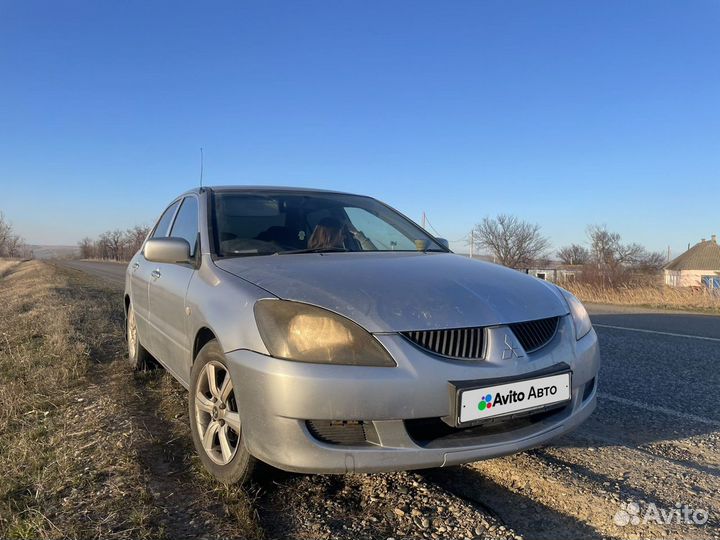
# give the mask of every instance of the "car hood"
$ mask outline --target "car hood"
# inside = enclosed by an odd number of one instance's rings
[[[350,318],[371,332],[390,332],[497,325],[567,314],[567,305],[557,291],[540,280],[501,266],[446,253],[339,253],[276,255],[216,260],[217,267],[254,284],[283,299],[304,302],[328,309]]]

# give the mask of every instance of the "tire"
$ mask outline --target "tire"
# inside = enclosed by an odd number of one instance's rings
[[[137,329],[136,318],[132,304],[129,304],[126,316],[126,338],[128,349],[128,361],[133,370],[138,371],[145,371],[154,367],[154,360],[147,350],[141,345]]]
[[[248,453],[243,440],[239,410],[239,403],[223,352],[215,339],[205,345],[199,352],[192,368],[189,398],[189,416],[193,442],[201,461],[207,470],[219,481],[227,485],[247,482],[250,478],[257,460]]]

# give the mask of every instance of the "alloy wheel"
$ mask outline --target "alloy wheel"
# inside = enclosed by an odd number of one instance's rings
[[[137,343],[137,326],[134,311],[131,306],[128,311],[127,328],[127,341],[129,358],[134,359],[136,355]]]
[[[234,389],[230,374],[224,365],[216,361],[211,361],[204,366],[197,380],[195,391],[195,411],[196,421],[203,448],[209,457],[216,463],[220,465],[226,465],[231,461],[237,452],[240,443],[241,425]]]

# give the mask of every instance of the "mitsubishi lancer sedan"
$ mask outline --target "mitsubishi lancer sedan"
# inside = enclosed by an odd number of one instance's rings
[[[140,370],[156,360],[189,390],[189,418],[193,441],[203,465],[222,483],[245,482],[258,460],[287,471],[318,473],[374,472],[449,466],[499,456],[542,445],[579,426],[595,409],[599,354],[597,338],[584,307],[572,294],[554,285],[507,268],[453,254],[444,240],[436,238],[395,210],[373,198],[327,191],[261,187],[201,188],[181,195],[169,205],[128,267],[124,297],[129,361]]]

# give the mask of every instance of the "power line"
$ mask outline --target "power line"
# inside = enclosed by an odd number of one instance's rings
[[[464,241],[470,244],[470,256],[473,257],[474,245],[474,231],[472,228],[469,233],[458,239],[449,241],[453,243]],[[438,238],[441,234],[435,228],[432,224],[426,214],[423,210],[422,220],[424,229],[426,224],[435,234]]]
[[[450,240],[450,242],[456,243],[457,242],[463,241],[467,241],[470,236],[471,238],[472,232],[464,236],[454,240]]]
[[[434,227],[430,221],[425,214],[423,214],[424,220],[430,228],[436,235],[437,236],[441,235],[440,234]]]

